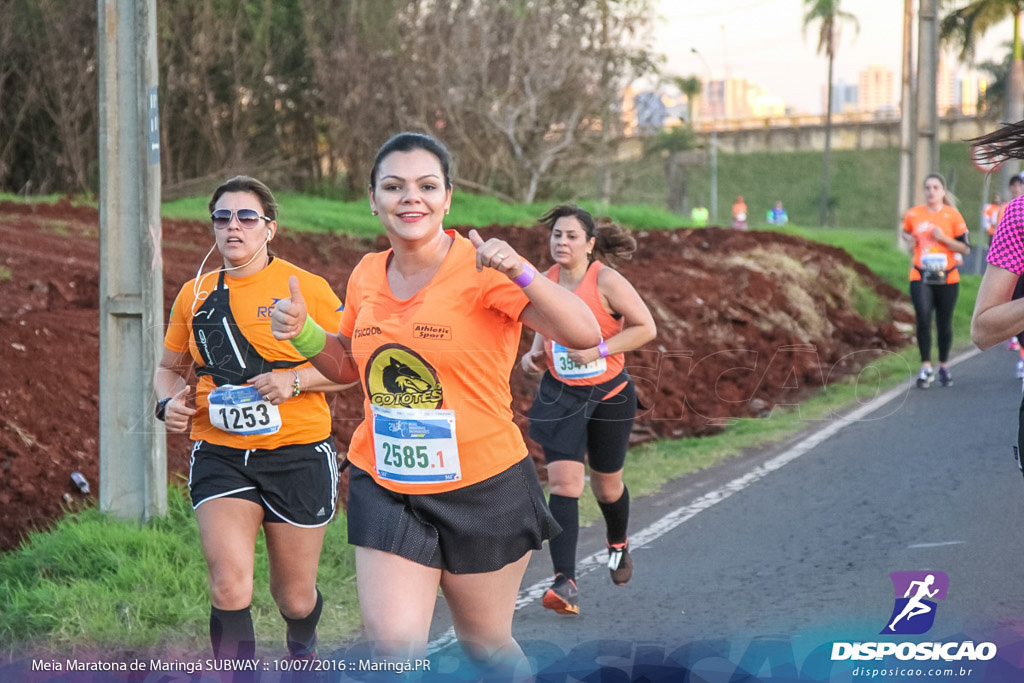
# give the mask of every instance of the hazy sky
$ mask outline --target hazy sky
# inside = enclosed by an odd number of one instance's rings
[[[826,82],[827,59],[817,54],[817,22],[803,31],[804,0],[657,0],[661,17],[655,28],[656,49],[669,59],[664,70],[673,75],[706,77],[709,67],[714,78],[728,76],[748,79],[802,112],[821,113],[821,89]],[[835,78],[855,86],[859,72],[873,63],[887,67],[894,72],[894,96],[898,102],[901,71],[903,4],[902,0],[844,0],[842,9],[857,17],[859,32],[850,24],[842,24],[841,43],[835,62]],[[979,45],[980,60],[994,57],[1003,51],[1002,45],[1012,38],[1012,23],[1008,20],[987,33]],[[696,47],[708,64],[690,51]]]

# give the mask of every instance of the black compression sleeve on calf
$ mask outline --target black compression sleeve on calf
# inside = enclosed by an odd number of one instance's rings
[[[316,602],[314,608],[306,617],[295,619],[282,615],[287,625],[286,641],[290,654],[295,657],[303,657],[314,653],[317,644],[316,629],[322,612],[323,602],[322,594],[316,588]]]
[[[628,489],[624,485],[622,494],[618,500],[612,503],[606,503],[598,502],[601,511],[605,519],[607,530],[606,538],[610,544],[618,544],[626,541],[627,537],[629,514],[629,496]]]
[[[210,620],[210,636],[214,657],[219,660],[244,660],[253,659],[255,652],[255,641],[254,628],[251,613],[251,605],[239,610],[222,610],[211,605]]]
[[[549,500],[549,507],[554,518],[562,529],[561,533],[548,541],[555,573],[560,573],[571,579],[575,580],[576,547],[578,538],[579,527],[578,506],[578,498],[567,497],[551,493]]]

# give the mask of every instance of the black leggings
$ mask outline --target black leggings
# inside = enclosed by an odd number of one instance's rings
[[[948,360],[953,338],[953,314],[959,291],[959,283],[935,285],[925,284],[920,281],[911,281],[910,292],[915,311],[917,327],[916,332],[921,361],[930,363],[931,353],[931,325],[932,313],[934,310],[936,323],[939,362],[943,363]]]

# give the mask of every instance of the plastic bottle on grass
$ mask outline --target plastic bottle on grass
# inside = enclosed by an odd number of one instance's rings
[[[71,473],[71,479],[83,494],[90,494],[90,487],[88,482],[81,472],[76,471]]]

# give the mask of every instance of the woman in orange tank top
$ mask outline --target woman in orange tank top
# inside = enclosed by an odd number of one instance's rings
[[[594,220],[590,213],[569,204],[553,208],[540,220],[550,228],[550,251],[555,264],[546,274],[548,278],[576,294],[587,304],[601,327],[601,344],[585,349],[568,349],[537,334],[530,352],[523,357],[522,366],[527,375],[544,375],[530,413],[530,436],[542,445],[548,465],[549,507],[563,532],[549,542],[555,575],[553,584],[543,597],[543,606],[560,614],[579,614],[578,589],[576,582],[576,547],[578,532],[578,500],[583,491],[585,479],[584,455],[589,462],[591,486],[606,522],[606,538],[612,582],[622,586],[631,578],[633,565],[628,546],[629,495],[622,476],[631,427],[636,411],[636,392],[624,366],[624,352],[637,349],[656,337],[656,327],[651,313],[632,285],[617,271],[594,259],[594,253],[606,257],[631,257],[637,242],[626,230],[607,219]]]

